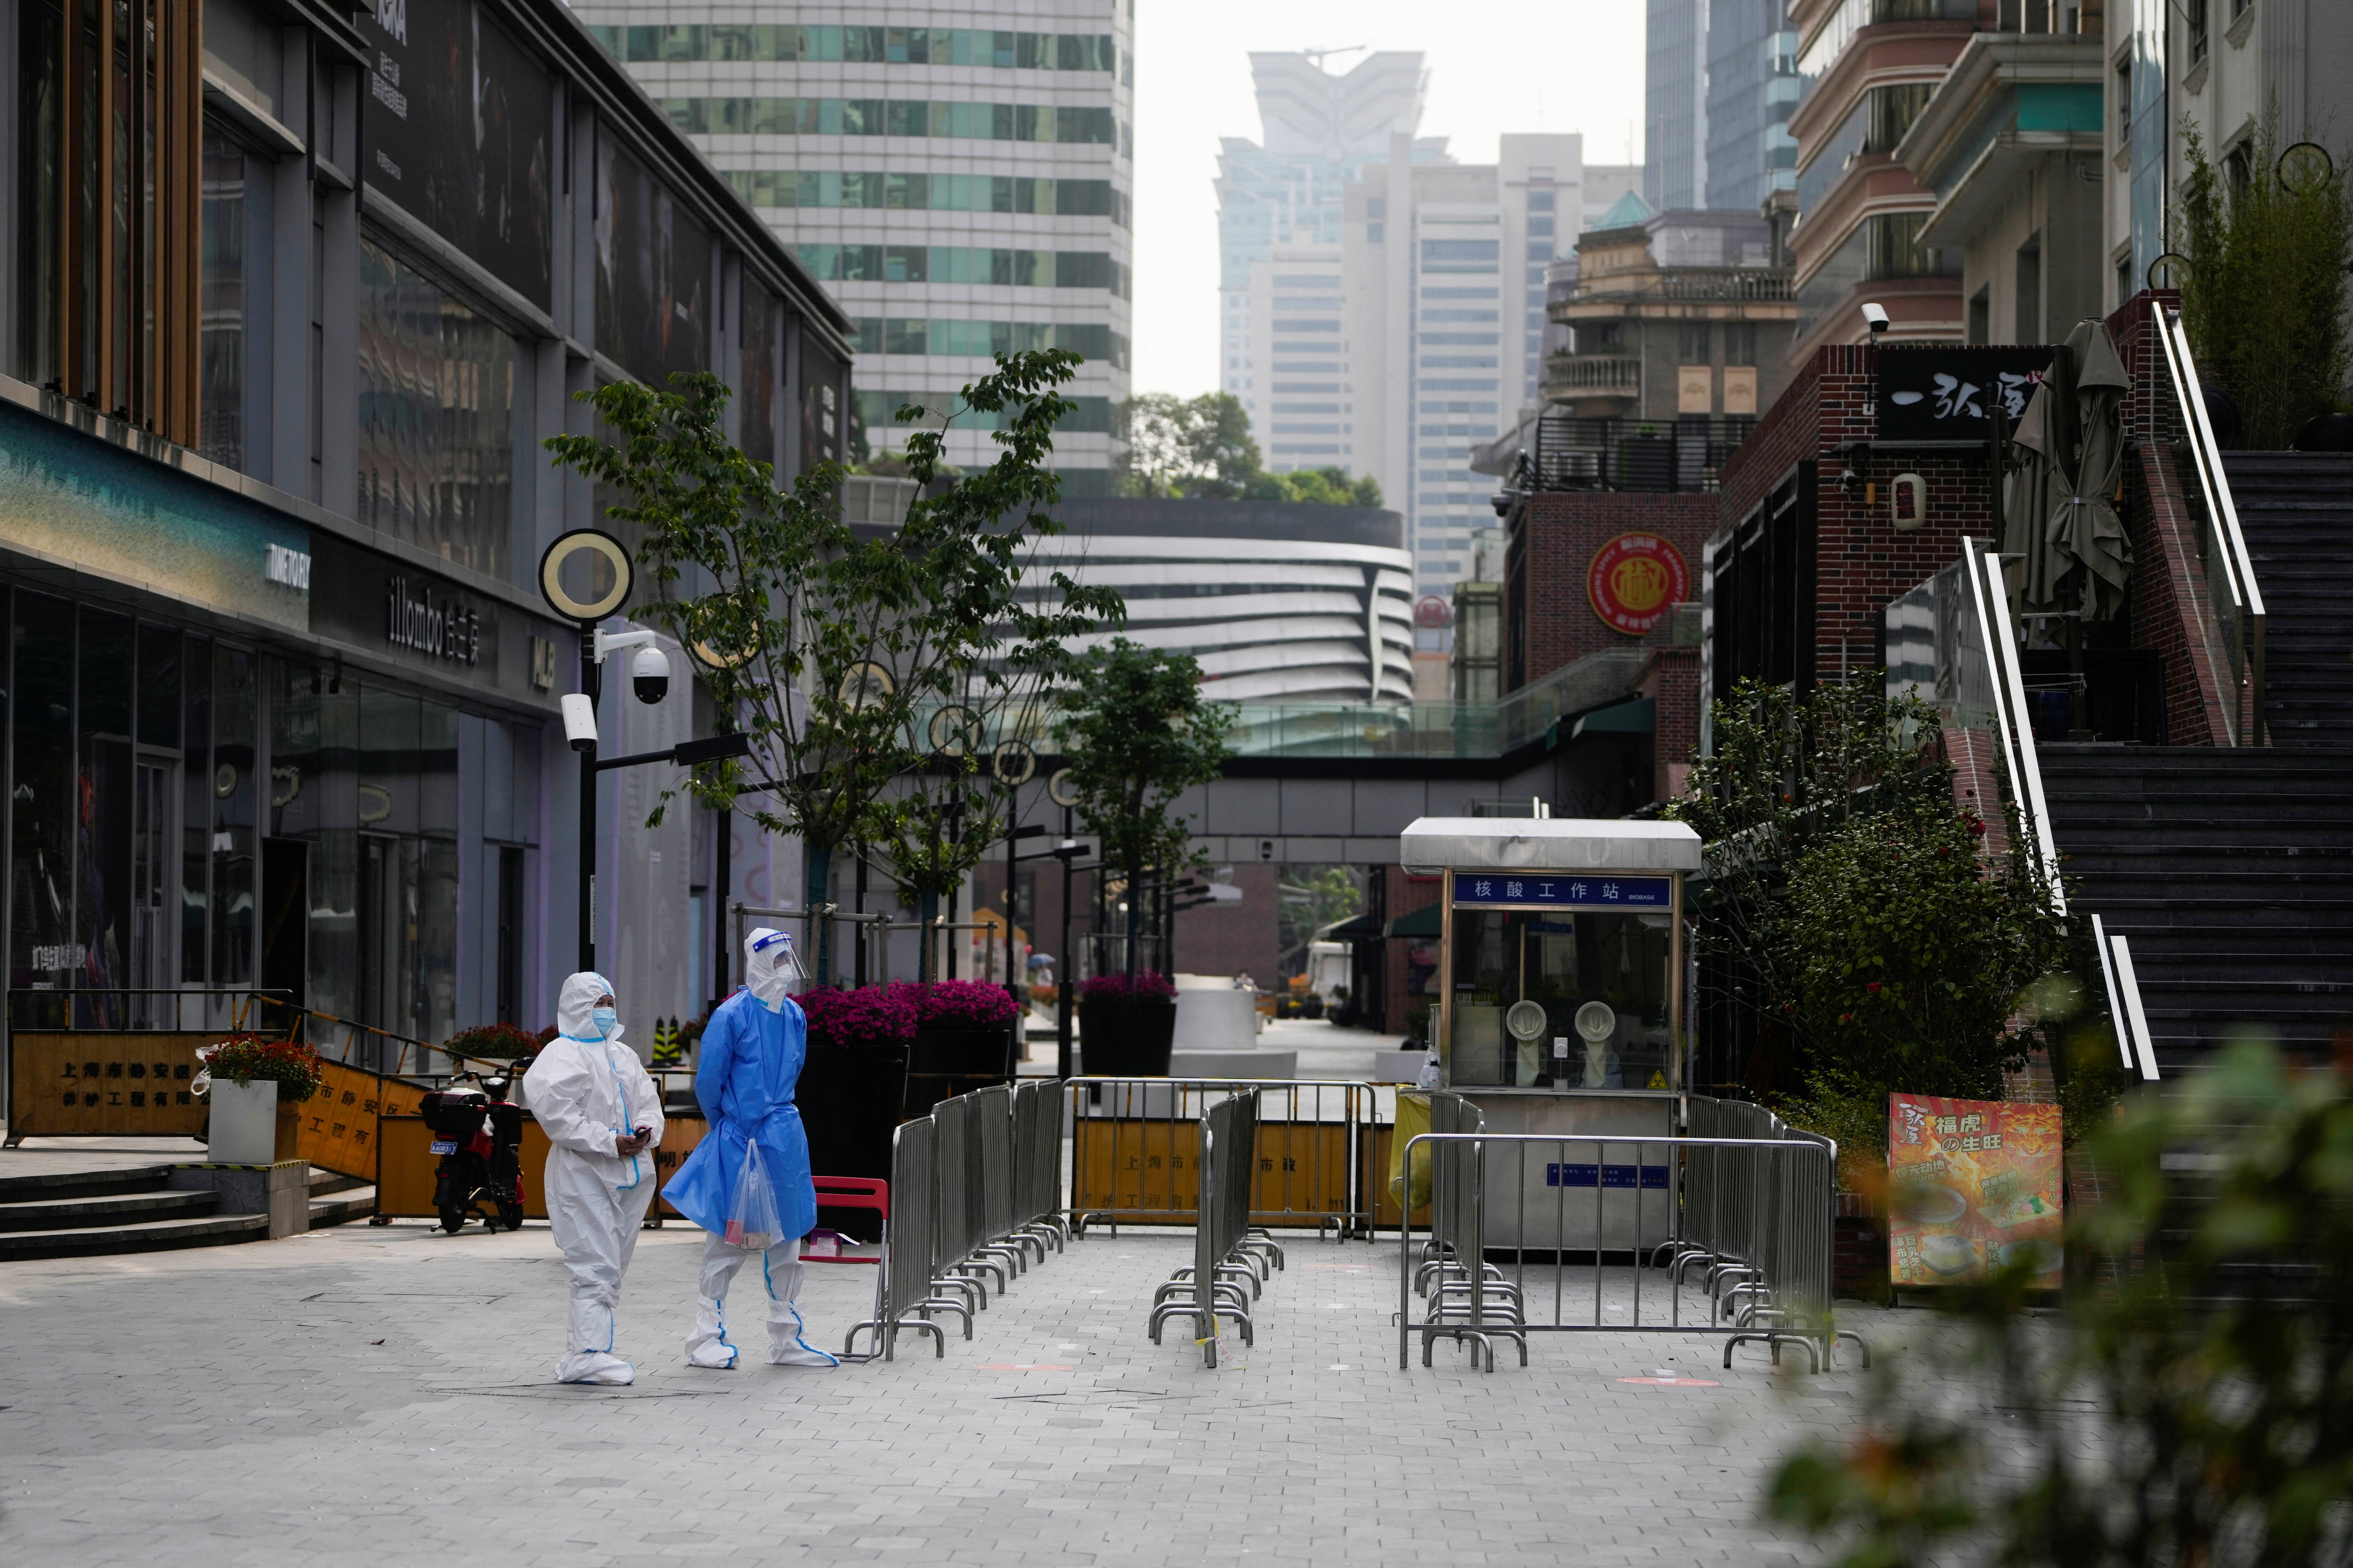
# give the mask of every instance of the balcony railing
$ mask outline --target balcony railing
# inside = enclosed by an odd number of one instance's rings
[[[1641,395],[1641,366],[1640,360],[1630,355],[1559,353],[1546,360],[1544,387],[1547,397],[1588,396],[1614,396],[1637,398]]]
[[[1715,490],[1721,468],[1756,426],[1754,416],[1694,415],[1668,419],[1579,417],[1562,412],[1547,412],[1536,422],[1510,484],[1518,490],[1598,490],[1697,493]]]
[[[1793,299],[1791,276],[1786,271],[1753,268],[1677,268],[1653,273],[1633,273],[1623,279],[1601,278],[1582,282],[1565,299],[1549,307],[1556,319],[1565,319],[1563,312],[1585,304],[1640,302],[1646,300],[1772,302]]]

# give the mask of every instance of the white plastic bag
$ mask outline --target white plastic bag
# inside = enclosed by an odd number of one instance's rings
[[[724,1237],[728,1244],[753,1251],[765,1251],[776,1243],[781,1228],[780,1216],[756,1141],[747,1140],[745,1154],[727,1210]]]

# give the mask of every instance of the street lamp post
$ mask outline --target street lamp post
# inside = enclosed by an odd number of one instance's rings
[[[657,705],[669,695],[670,664],[651,629],[608,635],[597,624],[625,604],[633,584],[633,562],[619,542],[597,530],[575,530],[558,537],[541,558],[542,594],[553,609],[575,623],[580,634],[580,690],[559,699],[567,742],[580,757],[577,962],[582,973],[595,970],[596,867],[597,846],[596,774],[611,769],[653,763],[689,766],[749,755],[749,736],[738,732],[683,742],[663,750],[599,760],[597,716],[604,662],[615,652],[632,648],[631,685],[639,702]]]

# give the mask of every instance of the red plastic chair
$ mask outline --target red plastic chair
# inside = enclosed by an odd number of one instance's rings
[[[888,1182],[879,1179],[816,1175],[812,1179],[820,1206],[876,1210],[885,1223],[886,1237],[890,1210]],[[874,1256],[822,1256],[804,1252],[799,1256],[804,1262],[880,1265],[882,1260],[880,1247]]]

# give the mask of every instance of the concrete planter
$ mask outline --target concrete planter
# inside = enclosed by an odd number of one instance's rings
[[[259,1080],[241,1085],[216,1079],[209,1087],[210,1118],[207,1150],[211,1164],[270,1165],[277,1161],[279,1084],[272,1080]]]

